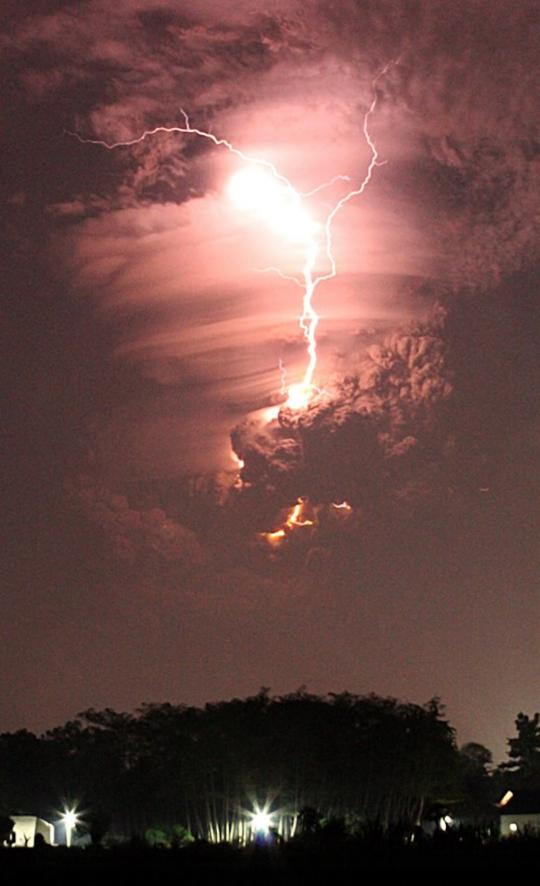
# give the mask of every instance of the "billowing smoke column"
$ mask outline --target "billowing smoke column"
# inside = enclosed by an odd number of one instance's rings
[[[294,532],[309,534],[322,509],[330,509],[343,519],[353,518],[353,512],[378,503],[404,507],[420,493],[431,459],[436,463],[448,447],[447,428],[444,419],[444,405],[451,392],[442,333],[445,316],[440,310],[432,318],[411,331],[392,334],[382,345],[373,345],[351,375],[339,378],[327,387],[326,395],[315,399],[303,410],[281,409],[273,422],[265,423],[252,419],[234,429],[231,443],[237,456],[243,463],[242,474],[243,485],[239,492],[247,502],[270,501],[276,514],[283,510],[282,522],[262,535],[273,548],[279,547]]]
[[[305,202],[323,189],[348,181],[348,176],[337,175],[306,193],[298,192],[289,180],[267,159],[248,155],[223,138],[192,126],[186,112],[182,110],[184,126],[158,126],[133,139],[111,143],[97,139],[86,139],[75,133],[69,133],[83,142],[102,146],[109,150],[135,145],[156,134],[189,134],[208,140],[237,157],[245,164],[229,181],[228,192],[235,206],[267,224],[280,236],[302,246],[303,263],[298,277],[285,276],[279,268],[267,268],[302,288],[302,312],[299,322],[307,343],[307,363],[302,379],[286,388],[286,401],[277,418],[263,432],[264,443],[253,446],[241,441],[238,434],[233,434],[233,446],[240,470],[238,487],[249,481],[252,474],[268,475],[264,482],[279,494],[283,486],[283,495],[291,496],[291,475],[295,477],[294,485],[303,486],[302,474],[318,477],[316,485],[310,484],[310,494],[320,501],[330,502],[345,514],[350,510],[350,483],[336,482],[335,465],[352,462],[353,473],[377,474],[376,464],[380,456],[375,428],[363,410],[351,409],[340,418],[329,391],[322,392],[314,383],[317,360],[316,334],[319,318],[313,303],[318,286],[338,274],[333,252],[332,225],[339,211],[353,198],[363,194],[379,161],[377,149],[367,126],[377,104],[376,84],[394,62],[389,62],[373,82],[373,98],[363,120],[363,134],[371,153],[367,171],[358,186],[350,189],[334,203],[322,222],[317,222],[306,208]],[[263,535],[272,546],[280,544],[294,529],[313,526],[314,520],[306,517],[303,511],[308,504],[299,489],[298,497],[289,508],[283,525]],[[355,465],[355,453],[361,453],[361,464]],[[318,445],[312,448],[310,441],[317,439]],[[340,427],[340,434],[335,434],[336,422]],[[319,271],[320,262],[326,267]]]

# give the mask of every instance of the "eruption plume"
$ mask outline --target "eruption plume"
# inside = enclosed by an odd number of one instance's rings
[[[278,235],[301,246],[303,255],[301,273],[297,276],[286,275],[278,267],[265,268],[298,285],[303,290],[302,309],[299,324],[307,344],[307,362],[302,379],[288,386],[285,385],[285,369],[280,359],[281,390],[286,398],[284,406],[293,411],[304,411],[315,396],[322,392],[314,382],[317,363],[317,329],[320,318],[314,306],[314,298],[319,285],[337,276],[337,266],[333,251],[333,222],[340,211],[355,197],[362,195],[370,182],[375,168],[387,161],[380,161],[377,149],[369,130],[369,121],[377,106],[376,84],[399,59],[387,64],[372,82],[372,101],[363,117],[362,131],[371,155],[365,175],[357,186],[351,188],[333,204],[322,223],[315,220],[305,206],[305,201],[327,188],[350,181],[349,176],[338,174],[307,192],[298,192],[287,177],[281,173],[270,160],[245,153],[225,138],[221,138],[208,131],[193,127],[185,110],[181,109],[184,126],[157,126],[132,139],[110,143],[99,139],[86,139],[75,133],[69,133],[85,144],[96,144],[109,150],[136,145],[158,134],[178,134],[193,135],[208,140],[242,160],[245,165],[233,175],[228,184],[228,195],[239,210],[248,212],[271,227]],[[272,532],[262,533],[262,537],[273,547],[280,545],[290,533],[300,527],[313,526],[313,521],[305,518],[304,511],[306,500],[300,497],[290,509],[282,526]],[[239,470],[236,487],[241,489],[243,461],[237,459]],[[333,506],[339,509],[351,510],[346,501]],[[318,273],[318,264],[321,260],[327,267]]]
[[[84,144],[99,145],[109,150],[136,145],[158,134],[181,134],[194,135],[210,141],[217,147],[222,147],[247,164],[232,177],[228,187],[229,195],[239,209],[249,210],[266,222],[284,237],[302,244],[304,258],[300,277],[291,277],[283,274],[279,268],[267,268],[300,286],[303,290],[302,311],[299,322],[307,344],[307,364],[301,381],[292,384],[286,389],[287,399],[285,405],[294,411],[306,408],[314,395],[321,392],[314,382],[317,360],[317,327],[320,319],[314,307],[314,296],[319,285],[337,275],[336,261],[333,252],[332,226],[337,214],[352,198],[362,195],[370,181],[375,167],[384,164],[378,158],[378,152],[368,128],[369,120],[377,105],[376,84],[398,60],[388,63],[372,82],[373,98],[364,116],[362,129],[365,140],[372,153],[365,176],[357,187],[352,188],[333,204],[322,224],[314,221],[303,202],[324,189],[350,180],[348,176],[340,174],[306,192],[297,191],[289,180],[267,159],[250,155],[239,149],[226,139],[192,126],[187,113],[181,108],[184,126],[159,126],[144,131],[141,135],[128,140],[114,142],[84,138],[76,132],[66,132]],[[328,268],[319,274],[316,270],[318,259],[322,255]]]

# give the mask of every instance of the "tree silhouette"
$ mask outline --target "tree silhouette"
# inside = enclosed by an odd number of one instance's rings
[[[14,828],[14,824],[13,820],[9,817],[4,815],[0,815],[0,847],[4,845],[4,843],[10,844],[10,838]]]
[[[463,794],[462,807],[465,814],[476,820],[490,819],[492,815],[492,807],[497,798],[496,793],[496,787],[493,782],[491,769],[492,765],[492,752],[482,744],[469,742],[460,749],[459,756],[459,763],[461,783]]]
[[[87,810],[89,827],[93,816],[99,818],[94,837],[100,840],[103,822],[110,819],[112,832],[120,835],[143,834],[154,828],[169,834],[172,827],[215,841],[248,838],[251,814],[259,808],[271,812],[280,835],[286,837],[303,828],[297,813],[311,807],[326,821],[343,819],[349,825],[376,821],[383,831],[401,823],[416,824],[427,803],[446,799],[456,790],[458,758],[453,731],[437,698],[424,705],[404,704],[393,698],[349,694],[313,695],[303,689],[277,698],[266,689],[251,697],[206,705],[203,709],[169,704],[146,704],[133,714],[90,710],[39,738],[28,734],[0,736],[0,787],[4,787],[2,801],[7,812],[20,808],[45,812],[42,793],[46,785],[49,807],[58,806],[63,798],[76,798],[80,809]],[[21,779],[21,765],[33,780]]]
[[[531,717],[521,712],[517,716],[515,721],[517,736],[508,740],[509,749],[508,754],[510,760],[502,764],[500,768],[511,772],[513,776],[513,783],[517,788],[540,789],[540,713],[536,713]]]

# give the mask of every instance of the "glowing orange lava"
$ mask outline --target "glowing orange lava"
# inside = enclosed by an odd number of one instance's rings
[[[308,527],[314,525],[314,521],[305,517],[304,512],[306,505],[306,500],[300,497],[296,503],[289,511],[282,527],[272,532],[264,533],[260,533],[261,537],[265,539],[272,547],[278,546],[295,527]]]
[[[340,503],[334,503],[333,502],[332,507],[338,510],[342,510],[346,512],[350,512],[352,511],[352,507],[351,506],[347,501],[344,501]]]
[[[285,530],[280,529],[273,532],[265,533],[261,533],[261,535],[272,547],[276,547],[286,536]]]
[[[313,525],[313,521],[308,519],[302,519],[305,505],[305,499],[299,498],[295,506],[291,510],[286,520],[286,524],[290,529],[294,526],[309,526]]]

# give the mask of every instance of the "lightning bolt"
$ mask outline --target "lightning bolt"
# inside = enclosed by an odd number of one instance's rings
[[[316,334],[319,318],[313,306],[313,297],[318,286],[325,281],[334,278],[337,274],[337,267],[333,252],[333,244],[332,225],[338,213],[353,198],[362,195],[370,182],[375,168],[384,165],[387,161],[379,161],[378,151],[369,131],[369,120],[377,105],[376,85],[379,79],[387,74],[390,67],[398,63],[399,59],[388,62],[372,83],[373,99],[364,116],[362,129],[365,140],[372,153],[365,176],[359,185],[349,191],[335,203],[326,218],[324,226],[325,234],[325,250],[330,269],[327,273],[313,277],[317,253],[317,243],[314,238],[307,244],[306,261],[303,269],[304,285],[303,312],[299,322],[307,342],[308,363],[301,383],[291,386],[286,404],[292,408],[306,408],[314,392],[319,390],[312,384],[317,362],[317,349]],[[312,194],[340,179],[349,180],[347,176],[338,176],[308,193]]]
[[[384,164],[379,158],[376,146],[369,132],[369,121],[376,108],[377,102],[376,86],[379,79],[385,75],[390,67],[398,63],[399,59],[388,63],[372,82],[373,99],[364,116],[362,129],[365,140],[371,152],[371,156],[365,176],[358,186],[350,190],[333,205],[323,223],[324,252],[329,269],[324,273],[317,275],[315,271],[320,250],[319,235],[315,225],[307,227],[306,233],[301,238],[305,250],[301,278],[283,274],[279,268],[267,268],[263,270],[278,273],[283,279],[293,282],[303,289],[302,310],[299,323],[307,343],[308,360],[302,381],[289,387],[286,406],[293,409],[306,408],[313,396],[320,391],[313,383],[317,362],[317,342],[316,335],[319,318],[313,304],[315,294],[319,285],[337,275],[337,266],[333,251],[333,239],[332,226],[337,215],[353,198],[362,195],[371,180],[375,168]],[[136,145],[158,134],[190,134],[210,141],[217,147],[221,147],[248,164],[266,169],[275,181],[284,188],[290,202],[291,212],[300,212],[304,200],[337,183],[350,181],[349,176],[339,174],[307,192],[298,192],[289,180],[267,159],[250,155],[239,149],[226,139],[192,126],[185,110],[181,109],[184,126],[156,126],[129,140],[110,142],[100,139],[83,138],[79,133],[66,130],[66,134],[75,138],[81,143],[97,145],[109,150]]]

